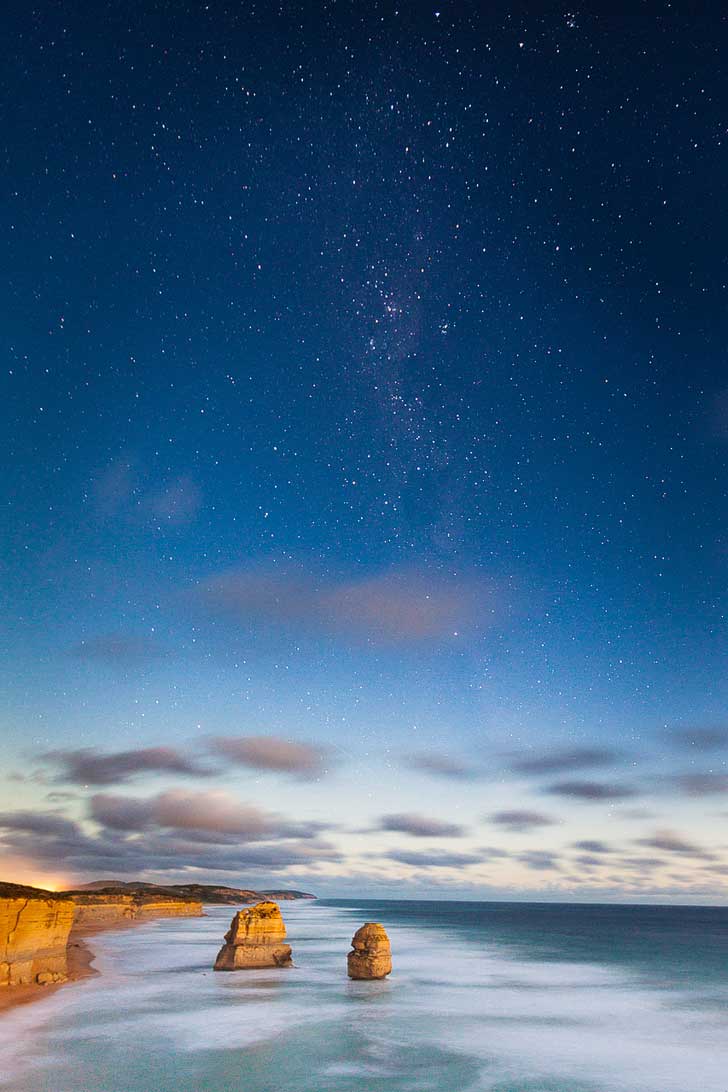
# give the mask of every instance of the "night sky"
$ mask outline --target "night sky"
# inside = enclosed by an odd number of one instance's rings
[[[10,2],[3,29],[0,237],[2,241],[2,673],[1,878],[56,886],[101,876],[299,886],[322,894],[720,901],[728,883],[727,477],[728,445],[725,19],[719,4],[556,5],[552,4],[303,4]]]

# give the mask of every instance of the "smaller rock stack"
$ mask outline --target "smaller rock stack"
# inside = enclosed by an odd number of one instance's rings
[[[347,956],[348,974],[350,978],[359,980],[366,979],[380,979],[386,977],[392,970],[391,948],[389,939],[383,926],[378,923],[365,923],[354,935],[352,942],[352,950]]]
[[[270,901],[263,901],[248,909],[239,911],[233,918],[230,929],[225,936],[225,943],[218,954],[213,970],[222,971],[290,965],[292,950],[285,942],[286,930],[278,905]]]

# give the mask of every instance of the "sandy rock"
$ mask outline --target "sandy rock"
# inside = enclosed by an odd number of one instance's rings
[[[72,892],[71,897],[76,908],[76,912],[74,924],[75,928],[92,930],[108,928],[154,917],[185,917],[202,915],[202,905],[199,901],[169,898],[155,898],[140,894],[106,894],[90,892]]]
[[[214,969],[219,971],[288,965],[291,961],[291,947],[285,943],[286,929],[278,905],[272,901],[265,901],[245,910],[239,911],[232,920],[230,929],[225,936],[225,942],[216,959]]]
[[[386,977],[392,970],[391,948],[389,939],[383,926],[378,923],[365,923],[354,935],[352,942],[352,949],[347,958],[349,977],[353,979],[380,979]]]
[[[66,946],[74,918],[74,906],[70,900],[44,893],[44,897],[0,897],[0,986],[19,986],[35,984],[46,984],[65,981],[67,976]]]

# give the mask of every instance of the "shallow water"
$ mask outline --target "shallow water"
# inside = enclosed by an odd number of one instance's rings
[[[282,904],[296,963],[295,968],[216,974],[210,970],[233,909],[211,907],[206,918],[160,921],[91,938],[100,974],[5,1015],[0,1021],[0,1089],[16,1092],[436,1092],[728,1092],[728,911],[691,908],[525,906],[521,904],[379,902]],[[381,920],[393,943],[395,973],[385,982],[353,983],[346,978],[346,953],[353,930],[365,920]]]

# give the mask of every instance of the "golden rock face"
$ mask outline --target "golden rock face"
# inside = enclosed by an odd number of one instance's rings
[[[378,923],[365,923],[354,935],[352,942],[352,950],[347,956],[348,974],[350,978],[359,980],[368,979],[382,979],[392,972],[391,945],[384,927]]]
[[[199,901],[167,898],[156,899],[136,894],[125,895],[119,894],[109,895],[88,893],[71,896],[76,907],[74,928],[87,929],[107,928],[119,923],[124,923],[154,917],[173,917],[202,916],[202,905]]]
[[[218,954],[214,967],[218,971],[289,965],[291,961],[292,948],[285,943],[286,929],[278,906],[275,902],[266,901],[236,913],[232,920],[231,926],[225,937],[225,943]]]
[[[47,984],[65,981],[67,976],[67,941],[74,919],[74,905],[67,899],[2,898],[0,902],[0,986]]]

